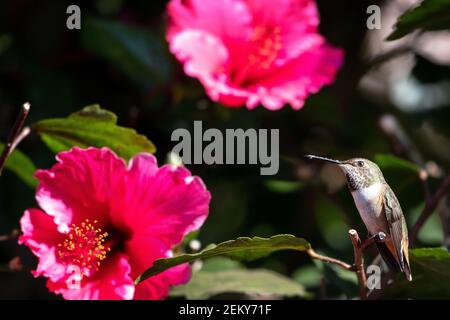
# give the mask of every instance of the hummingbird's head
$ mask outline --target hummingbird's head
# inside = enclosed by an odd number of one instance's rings
[[[352,191],[362,189],[370,186],[376,183],[384,182],[384,178],[382,173],[377,164],[367,159],[361,158],[353,158],[345,161],[341,161],[338,165],[344,173],[347,179],[348,186]]]
[[[384,182],[384,178],[382,173],[378,166],[373,162],[367,159],[361,158],[354,158],[347,160],[343,161],[308,155],[307,158],[311,159],[315,159],[332,163],[339,166],[344,173],[346,177],[348,185],[351,191],[353,191],[365,188],[379,182]]]

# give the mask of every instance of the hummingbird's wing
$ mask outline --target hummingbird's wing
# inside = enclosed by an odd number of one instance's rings
[[[386,217],[395,252],[401,270],[403,273],[404,271],[409,281],[411,279],[411,275],[409,263],[408,246],[408,233],[404,216],[399,202],[389,185],[386,184],[386,188],[384,194],[384,198],[383,207]]]

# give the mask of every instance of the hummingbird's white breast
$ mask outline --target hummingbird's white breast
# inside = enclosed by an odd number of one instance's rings
[[[355,203],[361,217],[368,230],[372,235],[377,233],[381,231],[386,232],[386,220],[383,214],[383,199],[382,195],[384,191],[384,187],[383,183],[375,183],[368,187],[357,190],[351,192]]]

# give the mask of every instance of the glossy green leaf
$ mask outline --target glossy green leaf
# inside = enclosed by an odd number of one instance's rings
[[[387,40],[396,40],[416,30],[429,31],[450,29],[450,0],[423,0],[421,4],[407,11],[402,15],[401,15],[396,24],[393,32],[388,36]]]
[[[343,269],[336,265],[324,263],[320,261],[313,261],[317,265],[321,265],[320,269],[323,270],[325,280],[328,285],[329,297],[334,297],[341,298],[343,293],[347,298],[352,298],[356,297],[357,292],[357,278],[355,273],[351,271]]]
[[[348,236],[348,231],[349,227],[346,221],[346,215],[340,207],[325,197],[318,194],[315,204],[315,215],[317,226],[320,231],[321,235],[327,244],[334,249],[346,252],[351,246]]]
[[[442,225],[438,214],[432,214],[427,220],[420,230],[417,237],[421,244],[427,247],[438,246],[442,244],[444,239],[444,233],[443,235]],[[409,225],[413,225],[417,220],[422,212],[425,204],[423,202],[422,204],[413,209],[409,211],[407,216]]]
[[[399,274],[392,285],[387,288],[383,297],[388,298],[434,299],[449,299],[450,297],[450,267],[450,253],[444,248],[423,248],[410,250],[410,257],[413,280],[411,283],[405,280],[403,274]]]
[[[155,146],[143,135],[137,134],[135,130],[123,127],[117,125],[117,118],[115,114],[109,111],[102,109],[97,105],[91,105],[78,112],[72,114],[66,118],[42,120],[32,125],[32,129],[40,135],[42,139],[51,150],[56,153],[69,149],[75,146],[85,148],[90,146],[101,147],[108,147],[114,151],[122,158],[128,159],[140,152],[145,152],[154,153],[156,150]]]
[[[420,167],[413,163],[403,159],[390,154],[377,154],[375,157],[375,161],[382,170],[385,169],[401,169],[410,171],[414,173],[418,173],[420,171]]]
[[[144,272],[136,281],[136,284],[150,277],[158,274],[172,267],[185,263],[194,261],[198,259],[204,259],[217,256],[225,256],[236,260],[249,261],[264,257],[276,251],[285,250],[291,250],[304,251],[310,248],[310,244],[304,239],[285,234],[283,235],[278,235],[268,238],[252,237],[254,238],[242,237],[221,243],[217,245],[211,245],[198,253],[192,254],[185,254],[170,258],[156,260],[151,267]]]
[[[377,154],[374,159],[381,169],[386,180],[396,194],[401,204],[404,213],[408,215],[408,211],[417,206],[423,201],[423,187],[419,175],[420,167],[413,163],[389,154]]]
[[[146,85],[154,83],[163,83],[168,80],[170,72],[170,67],[164,45],[162,40],[148,31],[134,27],[128,26],[116,21],[91,18],[87,18],[85,23],[82,28],[81,38],[83,46],[89,51],[98,56],[108,61],[113,66],[118,68],[131,79],[142,83]]]
[[[271,191],[275,193],[293,193],[300,190],[304,187],[303,183],[298,181],[276,180],[268,180],[264,182],[265,186]]]
[[[243,294],[249,296],[305,297],[306,292],[302,285],[286,277],[274,272],[267,270],[253,270],[238,269],[213,272],[205,272],[201,271],[193,274],[193,276],[189,283],[183,286],[175,287],[171,292],[171,296],[183,296],[189,299],[207,299],[222,294],[231,293]]]
[[[321,282],[323,279],[323,272],[313,265],[307,265],[298,269],[293,273],[292,278],[307,288],[312,288],[319,287]]]
[[[34,189],[37,185],[37,181],[34,177],[34,172],[35,174],[36,169],[32,161],[24,154],[20,151],[16,149],[9,157],[4,167],[14,173],[29,186]],[[0,154],[4,149],[4,144],[0,143]]]
[[[239,269],[243,269],[244,268],[243,264],[238,261],[228,258],[220,256],[217,256],[204,261],[203,262],[201,270],[203,272],[215,272],[229,270]]]

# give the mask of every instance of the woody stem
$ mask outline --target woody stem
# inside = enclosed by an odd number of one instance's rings
[[[367,299],[367,293],[366,289],[367,285],[366,273],[365,272],[363,254],[364,248],[361,244],[361,241],[358,234],[356,230],[350,229],[348,233],[352,242],[354,250],[354,264],[355,270],[358,280],[359,288],[359,292],[361,300]]]
[[[380,238],[380,234],[368,239],[363,243],[362,243],[356,230],[352,229],[348,232],[353,245],[354,251],[354,266],[340,260],[319,254],[311,248],[306,251],[309,256],[314,259],[322,261],[328,263],[336,264],[343,269],[348,271],[355,272],[357,276],[359,285],[359,294],[361,299],[367,299],[367,294],[366,289],[367,283],[365,271],[364,266],[363,253],[365,248],[372,243],[376,241],[384,241]]]
[[[411,245],[413,245],[417,238],[419,232],[425,223],[435,210],[444,196],[445,196],[448,191],[450,187],[450,173],[442,182],[437,191],[426,203],[424,208],[421,213],[418,219],[413,227],[410,238]]]
[[[328,263],[330,263],[335,264],[342,268],[346,270],[353,271],[353,266],[344,262],[340,260],[323,255],[319,254],[311,248],[307,250],[308,255],[312,258],[318,260]]]
[[[29,128],[22,129],[25,121],[28,115],[30,108],[30,103],[24,103],[17,118],[13,127],[11,131],[3,151],[0,156],[0,177],[9,157],[14,150],[21,141],[29,134],[30,130]]]

